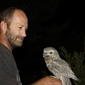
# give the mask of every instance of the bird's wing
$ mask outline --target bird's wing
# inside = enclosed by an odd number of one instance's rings
[[[53,61],[51,65],[53,65],[51,67],[53,68],[54,72],[52,72],[52,71],[49,66],[49,70],[55,75],[55,73],[60,73],[60,75],[70,78],[73,78],[71,77],[75,75],[74,74],[67,62],[66,62],[63,60],[59,60],[61,59]]]

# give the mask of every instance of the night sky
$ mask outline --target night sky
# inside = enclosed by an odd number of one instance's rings
[[[41,72],[45,70],[45,64],[44,64],[42,56],[43,48],[49,46],[54,46],[56,49],[62,46],[64,46],[67,50],[72,52],[73,51],[83,51],[83,37],[85,36],[84,31],[83,22],[83,18],[84,18],[82,10],[83,8],[83,3],[76,0],[40,0],[23,0],[19,1],[17,0],[11,1],[13,0],[8,0],[4,6],[4,2],[2,3],[0,3],[0,11],[5,8],[12,6],[14,6],[20,8],[21,8],[26,12],[29,19],[29,25],[27,33],[27,36],[24,41],[23,46],[19,48],[15,48],[13,52],[14,52],[15,58],[17,64],[21,75],[22,81],[24,83],[33,82],[33,80],[29,81],[29,79],[33,79],[34,78],[36,80],[42,77]]]

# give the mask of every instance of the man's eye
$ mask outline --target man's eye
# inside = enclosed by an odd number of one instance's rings
[[[22,29],[22,27],[17,27],[20,29]]]

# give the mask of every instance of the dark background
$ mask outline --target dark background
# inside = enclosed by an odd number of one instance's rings
[[[84,15],[83,10],[84,12],[84,6],[82,1],[72,0],[20,0],[22,1],[14,0],[15,1],[10,0],[8,1],[6,1],[0,2],[0,11],[7,7],[14,6],[20,8],[21,8],[26,12],[29,19],[29,25],[27,33],[27,36],[24,41],[23,46],[19,48],[15,48],[13,51],[17,65],[18,66],[21,77],[21,79],[24,84],[26,83],[30,83],[35,81],[46,75],[45,72],[47,71],[47,67],[46,69],[45,64],[42,57],[43,49],[45,47],[49,46],[53,46],[58,49],[59,47],[64,46],[67,50],[71,52],[74,51],[83,51],[83,47],[84,43],[83,41],[84,36],[85,36],[83,23]]]

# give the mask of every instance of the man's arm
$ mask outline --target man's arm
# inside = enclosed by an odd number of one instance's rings
[[[49,76],[47,77],[45,77],[32,84],[33,85],[62,85],[60,80]]]

